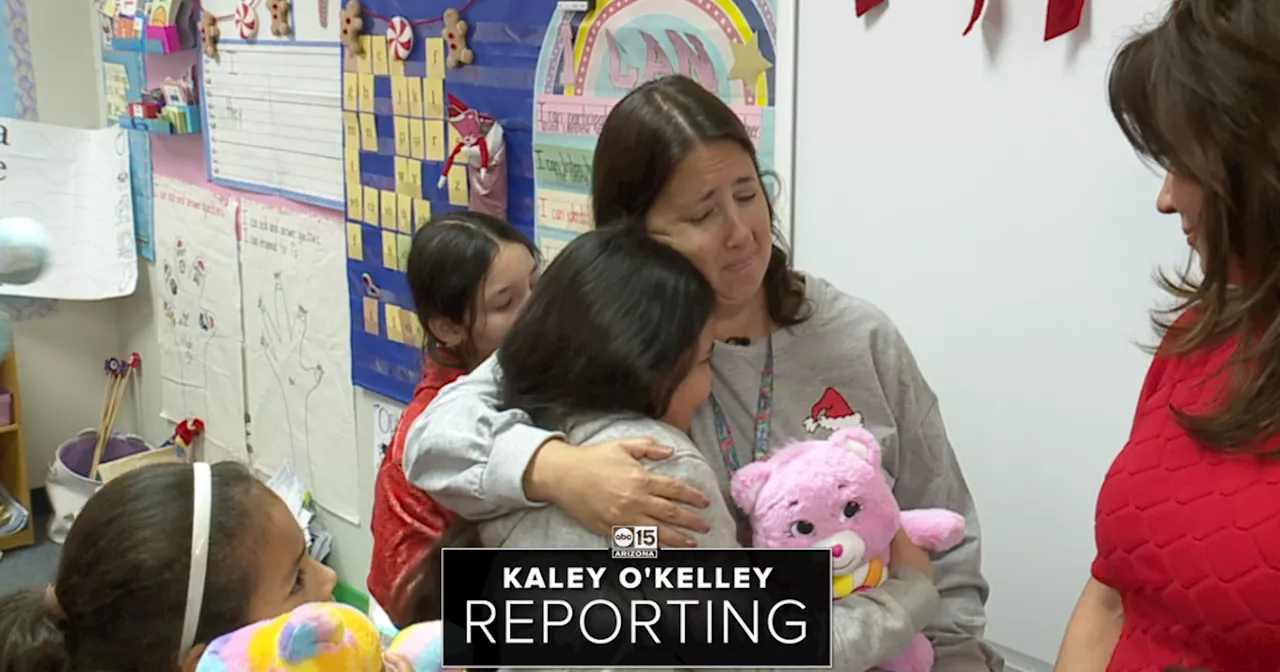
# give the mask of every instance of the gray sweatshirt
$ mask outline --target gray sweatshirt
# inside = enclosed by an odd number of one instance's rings
[[[883,445],[883,466],[902,509],[941,507],[963,513],[968,523],[965,539],[957,548],[934,558],[935,580],[944,604],[937,618],[924,629],[937,651],[934,672],[997,672],[1005,668],[1002,658],[982,639],[988,587],[980,568],[979,522],[975,506],[945,430],[937,401],[903,338],[889,319],[871,304],[844,294],[819,278],[806,275],[806,298],[812,311],[808,321],[776,332],[772,339],[775,370],[771,450],[798,440],[822,439],[839,427],[863,426],[874,433]],[[542,505],[526,500],[522,477],[533,454],[547,439],[564,435],[531,426],[528,415],[516,409],[500,411],[497,361],[492,357],[470,374],[445,387],[409,429],[404,460],[405,475],[446,507],[471,520],[483,520]],[[755,433],[755,414],[767,344],[763,341],[744,346],[717,343],[712,355],[713,389],[734,435],[740,464],[750,462]],[[721,456],[710,404],[704,404],[695,416],[691,436],[717,477],[729,510],[738,513],[728,494],[729,475]],[[887,638],[871,631],[904,628],[904,623],[879,623],[868,617],[862,637],[877,641]],[[743,539],[750,533],[740,524]]]
[[[925,576],[911,570],[898,570],[878,589],[856,593],[832,605],[832,669],[844,672],[862,672],[906,650],[915,634],[936,614],[941,601],[935,587]],[[695,534],[702,548],[739,548],[735,518],[720,494],[719,478],[687,436],[661,421],[637,416],[617,416],[573,424],[566,437],[573,445],[589,445],[646,435],[674,448],[675,454],[667,460],[645,463],[651,471],[679,479],[703,492],[712,503],[703,513],[711,529],[707,534]],[[480,523],[480,534],[485,547],[548,548],[608,548],[609,540],[586,529],[555,506],[523,509]]]

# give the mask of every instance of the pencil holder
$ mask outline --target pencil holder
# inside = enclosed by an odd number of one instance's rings
[[[98,437],[97,429],[86,429],[59,446],[46,478],[45,488],[54,514],[49,526],[49,538],[57,544],[63,543],[75,517],[87,501],[102,485],[97,480],[89,478]],[[103,449],[101,462],[106,463],[148,451],[153,448],[137,435],[111,434]]]

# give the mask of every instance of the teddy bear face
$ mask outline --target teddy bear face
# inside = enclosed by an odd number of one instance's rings
[[[836,433],[832,440],[798,443],[777,452],[766,460],[747,465],[734,476],[733,498],[751,517],[755,546],[769,548],[831,548],[834,575],[851,573],[872,558],[887,560],[890,542],[899,527],[900,509],[879,467],[878,443],[870,452],[864,442],[848,439],[854,434],[848,430]],[[869,437],[865,430],[855,430]]]

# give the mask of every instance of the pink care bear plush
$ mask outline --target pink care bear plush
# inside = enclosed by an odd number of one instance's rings
[[[855,592],[879,586],[887,577],[892,539],[901,527],[915,545],[931,551],[949,550],[963,539],[966,523],[961,515],[944,509],[901,510],[881,470],[881,447],[871,432],[859,428],[837,430],[828,440],[797,443],[736,471],[731,486],[733,499],[750,518],[754,536],[753,545],[762,548],[831,548],[834,599],[838,600]],[[930,672],[935,655],[930,643],[921,633],[908,651],[878,666],[890,672]]]

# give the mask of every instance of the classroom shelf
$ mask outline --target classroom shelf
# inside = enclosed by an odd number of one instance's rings
[[[123,38],[116,36],[112,36],[111,47],[113,51],[137,52],[153,54],[172,54],[195,49],[194,43],[182,46],[180,33],[176,27],[148,27],[146,37]]]
[[[123,128],[134,131],[140,131],[160,135],[200,135],[203,131],[198,125],[194,128],[185,132],[176,132],[172,123],[164,119],[150,119],[128,116],[124,116],[119,118],[119,125]],[[198,120],[200,116],[193,117]]]
[[[16,351],[12,351],[0,366],[0,384],[11,392],[13,424],[0,427],[0,481],[10,493],[28,512],[32,512],[29,483],[27,477],[26,448],[21,426],[21,410],[16,357]],[[33,512],[29,517],[26,528],[17,534],[0,537],[0,552],[33,544],[35,540],[34,529],[35,520]]]

